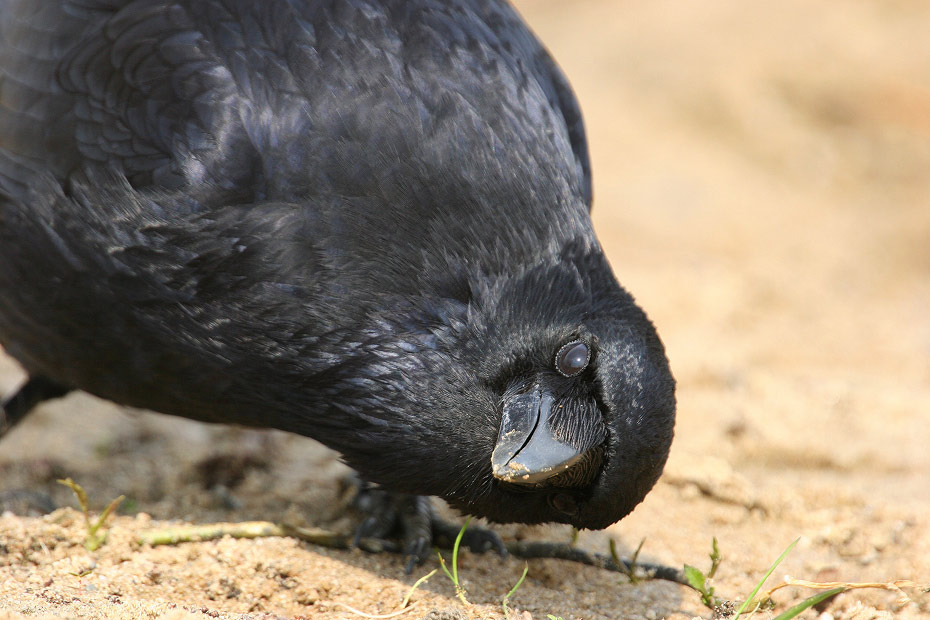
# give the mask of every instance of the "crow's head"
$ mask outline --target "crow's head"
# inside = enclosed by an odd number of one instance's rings
[[[516,273],[473,277],[459,300],[437,312],[429,347],[407,345],[415,362],[403,375],[417,378],[406,382],[402,402],[391,405],[403,418],[389,429],[373,429],[374,434],[390,433],[397,448],[388,459],[347,458],[362,474],[395,489],[439,495],[461,510],[499,522],[566,522],[580,528],[602,528],[623,518],[644,498],[662,472],[672,440],[675,412],[674,383],[661,343],[651,322],[616,281],[597,243],[578,242],[551,259]]]
[[[496,520],[565,522],[581,528],[603,528],[628,514],[654,485],[664,466],[672,439],[675,413],[674,384],[662,345],[652,324],[626,291],[617,284],[599,248],[571,246],[555,264],[542,265],[507,280],[496,294],[497,304],[486,340],[503,344],[496,354],[501,362],[489,384],[498,396],[496,414],[499,424],[489,459],[493,491],[462,506]]]

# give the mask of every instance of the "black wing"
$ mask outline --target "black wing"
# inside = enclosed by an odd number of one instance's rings
[[[0,94],[0,181],[8,193],[21,188],[36,171],[48,171],[63,182],[80,167],[110,167],[123,173],[136,187],[152,184],[170,188],[208,180],[227,187],[243,183],[251,170],[238,158],[250,152],[240,131],[224,132],[224,117],[235,110],[236,87],[228,71],[217,60],[214,50],[181,6],[168,2],[111,2],[99,0],[34,3],[28,0],[9,0],[0,4]],[[221,161],[209,156],[221,151],[226,155]]]
[[[568,135],[577,168],[576,173],[580,180],[585,203],[590,210],[592,203],[592,183],[590,159],[584,124],[579,104],[567,79],[552,57],[528,28],[520,16],[508,5],[501,3],[491,3],[494,7],[488,12],[497,13],[501,17],[490,17],[489,23],[506,23],[506,33],[501,38],[505,40],[517,41],[534,60],[533,71],[540,86],[546,94],[550,106],[561,113]]]
[[[520,162],[545,151],[558,160],[566,144],[573,160],[571,184],[590,206],[590,168],[581,115],[565,78],[511,7],[501,2],[391,1],[374,3],[220,0],[65,0],[58,2],[0,0],[0,190],[19,196],[35,171],[47,171],[63,181],[81,166],[106,166],[122,172],[135,187],[177,188],[208,185],[255,200],[309,191],[357,192],[373,170],[407,153],[416,139],[448,149],[463,120],[485,123]],[[475,154],[440,153],[447,165],[469,166]],[[371,124],[396,125],[397,131],[371,132]],[[435,159],[435,153],[422,146],[421,160]]]
[[[540,72],[551,79],[549,92],[552,105],[562,113],[567,129],[572,149],[575,156],[578,169],[577,173],[581,179],[584,202],[591,210],[593,199],[593,192],[590,160],[584,124],[579,105],[571,88],[564,74],[545,50],[541,49],[539,53]]]

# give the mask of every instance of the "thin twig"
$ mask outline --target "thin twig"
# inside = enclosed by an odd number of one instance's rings
[[[363,612],[343,603],[337,602],[333,602],[334,605],[341,607],[354,614],[365,618],[376,619],[387,619],[399,616],[410,611],[415,607],[416,603],[412,604],[408,607],[402,608],[390,613],[377,615]]]
[[[794,586],[820,590],[826,590],[835,588],[856,589],[882,589],[896,592],[899,596],[897,603],[901,608],[912,601],[902,588],[927,588],[929,584],[921,584],[908,580],[897,580],[889,582],[813,582],[804,580],[794,579],[786,575],[783,582],[769,589],[763,596],[763,600],[770,598],[774,592],[783,588]]]
[[[352,545],[351,537],[320,528],[307,528],[264,521],[230,523],[216,523],[200,525],[186,525],[142,531],[137,538],[138,543],[155,546],[214,540],[228,536],[235,538],[251,539],[265,537],[293,537],[314,544],[335,549],[349,549]],[[358,543],[358,548],[371,552],[383,552],[398,553],[402,551],[400,545],[386,540],[363,538]]]
[[[415,591],[421,584],[425,582],[436,573],[439,569],[434,569],[416,581],[412,586],[400,604],[400,608],[406,608],[412,596]]]

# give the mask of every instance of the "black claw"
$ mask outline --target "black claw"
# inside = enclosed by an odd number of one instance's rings
[[[374,517],[368,517],[357,526],[353,537],[352,544],[353,547],[358,547],[362,538],[368,538],[370,537],[368,533],[373,526],[374,522]]]
[[[415,553],[419,559],[425,558],[432,543],[433,537],[432,525],[433,517],[433,509],[429,498],[420,496],[408,496],[398,496],[398,510],[400,533],[405,543],[405,547]]]
[[[398,496],[398,509],[400,532],[405,544],[406,553],[408,560],[405,566],[405,574],[410,574],[416,564],[420,563],[428,556],[433,538],[432,528],[433,514],[432,506],[429,498],[420,496]]]
[[[411,574],[415,566],[423,561],[428,555],[431,545],[431,539],[422,537],[414,540],[407,540],[405,547],[405,553],[407,560],[404,569],[407,575]]]

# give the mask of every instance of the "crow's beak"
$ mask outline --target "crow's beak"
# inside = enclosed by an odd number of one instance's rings
[[[584,451],[562,442],[556,438],[550,425],[555,399],[537,385],[529,392],[511,397],[504,402],[501,425],[497,442],[491,456],[492,472],[496,479],[517,484],[537,484],[569,468],[583,456]]]

